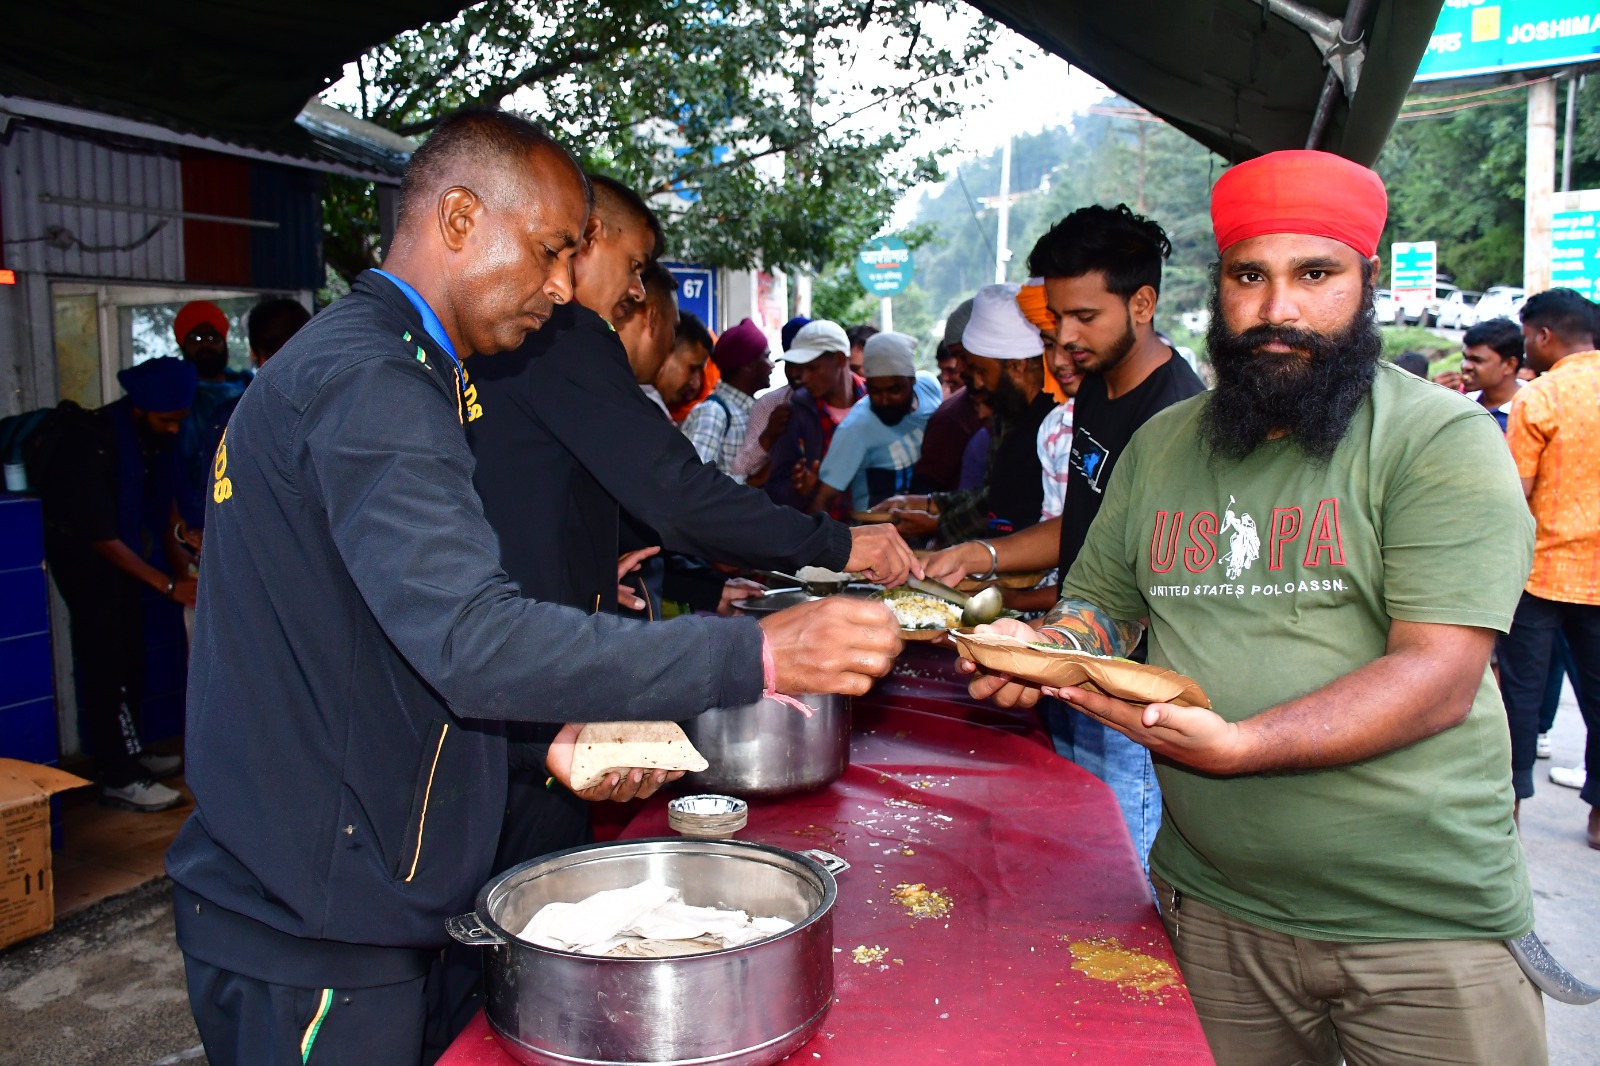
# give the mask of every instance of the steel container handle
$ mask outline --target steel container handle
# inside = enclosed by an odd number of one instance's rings
[[[851,868],[851,864],[844,859],[831,853],[817,849],[809,849],[800,853],[818,862],[831,875],[837,875],[846,871]]]
[[[494,932],[484,927],[477,914],[474,912],[447,918],[446,931],[457,941],[468,946],[496,946],[506,944],[505,939]]]

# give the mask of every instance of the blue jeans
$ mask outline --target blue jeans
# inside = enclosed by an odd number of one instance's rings
[[[1040,704],[1041,712],[1057,753],[1092,773],[1112,789],[1142,865],[1148,873],[1148,856],[1161,820],[1162,806],[1161,794],[1148,750],[1100,722],[1053,698],[1044,698]]]

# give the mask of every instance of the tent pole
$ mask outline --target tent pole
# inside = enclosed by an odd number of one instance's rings
[[[1306,149],[1317,149],[1322,142],[1332,119],[1336,98],[1336,90],[1343,80],[1334,63],[1334,57],[1331,51],[1325,58],[1328,70],[1305,144]],[[1353,49],[1359,46],[1364,37],[1363,27],[1371,0],[1348,0],[1345,16],[1340,25],[1337,45],[1338,49]],[[1353,97],[1354,84],[1344,84],[1346,98]]]

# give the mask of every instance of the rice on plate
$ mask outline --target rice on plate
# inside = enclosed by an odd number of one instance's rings
[[[958,628],[961,622],[961,609],[953,604],[928,594],[907,588],[885,589],[876,595],[893,611],[901,628],[912,631],[945,630]]]

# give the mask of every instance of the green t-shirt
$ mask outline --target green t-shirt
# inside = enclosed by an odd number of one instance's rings
[[[1148,617],[1150,660],[1198,680],[1219,714],[1234,722],[1315,690],[1383,655],[1391,619],[1508,630],[1532,557],[1533,523],[1499,427],[1483,407],[1385,363],[1330,463],[1316,465],[1287,439],[1270,441],[1239,463],[1211,460],[1197,430],[1206,395],[1163,411],[1139,430],[1118,465],[1082,552],[1063,589],[1127,620]],[[1166,811],[1149,860],[1153,870],[1183,892],[1260,926],[1318,940],[1502,938],[1521,935],[1533,926],[1524,856],[1513,823],[1508,728],[1497,689],[1487,668],[1466,721],[1443,733],[1356,764],[1324,770],[1216,777],[1157,762]]]

